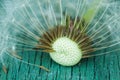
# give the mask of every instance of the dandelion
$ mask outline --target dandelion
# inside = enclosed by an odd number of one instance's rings
[[[50,54],[50,56],[55,62],[64,66],[72,66],[80,62],[81,59],[95,56],[99,56],[105,54],[106,54],[120,50],[119,46],[120,44],[119,40],[120,40],[119,35],[118,35],[120,31],[119,24],[120,17],[119,12],[120,7],[119,5],[119,1],[99,0],[91,0],[93,1],[85,0],[35,0],[37,1],[31,0],[22,0],[24,1],[15,0],[14,2],[18,3],[12,7],[11,16],[9,19],[8,24],[10,34],[11,34],[9,39],[15,43],[15,51],[18,52],[23,49],[25,50],[38,51],[48,53]],[[101,51],[106,49],[110,49],[110,51],[107,51],[103,53],[101,53]],[[100,52],[97,55],[96,52]]]

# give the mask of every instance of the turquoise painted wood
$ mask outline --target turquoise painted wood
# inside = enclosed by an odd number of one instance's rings
[[[84,59],[78,64],[72,67],[67,67],[61,66],[56,63],[50,59],[49,55],[47,53],[31,52],[24,52],[20,54],[23,58],[24,60],[34,64],[37,64],[42,65],[51,70],[49,71],[51,72],[47,72],[34,66],[28,65],[16,60],[11,58],[8,55],[8,59],[6,61],[8,69],[9,69],[7,74],[5,74],[1,69],[0,72],[0,80],[120,80],[120,54],[118,53],[114,53],[102,56],[90,58],[88,59]]]

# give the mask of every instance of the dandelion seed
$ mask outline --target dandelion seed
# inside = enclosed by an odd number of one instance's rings
[[[7,30],[5,29],[6,28],[1,26],[0,33],[0,63],[2,64],[4,72],[7,73],[7,69],[4,61],[5,53],[7,53],[7,51],[5,50],[8,50],[6,49],[10,47],[8,43],[8,37]],[[1,25],[2,25],[2,24],[1,23]]]
[[[117,34],[120,32],[119,25],[120,16],[118,10],[119,12],[120,7],[119,5],[119,1],[116,1],[112,2],[108,0],[94,0],[92,1],[84,0],[35,0],[37,1],[32,0],[23,0],[25,1],[21,2],[22,6],[16,6],[12,13],[12,16],[10,21],[8,21],[8,22],[10,26],[9,27],[12,31],[9,39],[15,43],[15,51],[18,52],[21,50],[29,50],[34,51],[39,50],[37,51],[49,53],[51,58],[56,62],[59,64],[66,66],[72,66],[80,62],[81,59],[95,56],[99,56],[105,54],[111,53],[112,52],[119,51],[120,49],[119,47],[114,47],[120,45],[120,36]],[[105,49],[109,49],[112,51],[107,51],[103,53],[100,51]],[[97,55],[96,52],[100,52]],[[17,55],[14,56],[18,57]]]

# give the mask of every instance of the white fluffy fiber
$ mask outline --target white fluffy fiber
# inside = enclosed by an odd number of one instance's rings
[[[69,16],[74,17],[80,16],[79,17],[83,18],[83,17],[87,11],[88,10],[93,7],[94,8],[95,7],[93,3],[95,0],[3,0],[1,1],[0,2],[0,11],[2,12],[0,16],[0,24],[1,22],[0,29],[0,54],[4,53],[6,49],[7,48],[8,48],[7,42],[8,44],[15,43],[12,45],[16,45],[17,47],[15,48],[20,48],[20,50],[23,46],[30,49],[36,46],[36,45],[39,41],[39,37],[46,31],[50,28],[54,27],[56,25],[60,25],[60,24],[64,25],[65,17],[62,13],[63,13],[66,11],[67,11],[67,15],[71,15]],[[112,47],[112,48],[117,45],[119,45],[120,35],[120,1],[108,0],[101,0],[99,5],[97,5],[95,11],[96,15],[92,16],[95,18],[91,18],[88,28],[87,33],[90,37],[93,37],[94,41],[94,42],[98,42],[96,40],[100,40],[103,39],[103,40],[97,43],[95,46],[99,47],[100,46],[105,47],[106,45],[102,44],[104,45],[100,45],[102,41],[103,42],[106,42],[107,40],[112,41],[114,42],[107,45]],[[93,36],[96,32],[97,33],[94,37]],[[9,41],[8,38],[8,34],[9,36]],[[103,27],[100,26],[104,25],[103,26]],[[109,37],[107,36],[110,35]],[[113,46],[110,45],[115,45]]]

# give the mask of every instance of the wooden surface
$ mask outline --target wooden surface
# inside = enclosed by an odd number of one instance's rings
[[[43,70],[42,70],[37,67],[25,64],[14,59],[9,56],[6,55],[5,60],[9,70],[8,69],[8,73],[6,75],[0,68],[0,80],[120,80],[120,54],[118,53],[114,53],[102,56],[90,58],[88,59],[81,60],[81,63],[76,65],[77,66],[69,67],[64,67],[57,64],[50,59],[49,55],[45,53],[36,52],[32,52],[28,51],[30,52],[24,52],[20,54],[23,58],[24,60],[29,62],[32,63],[42,65],[46,67],[52,71],[48,72],[47,72]]]

